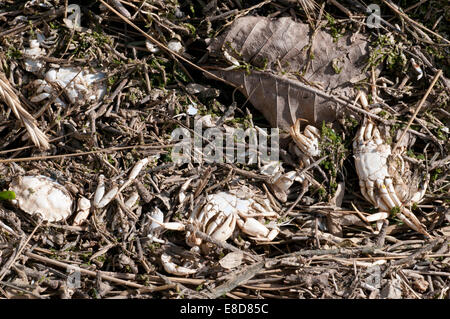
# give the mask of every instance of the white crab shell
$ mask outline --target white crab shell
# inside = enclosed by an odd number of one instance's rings
[[[24,59],[24,64],[26,71],[30,72],[35,73],[42,69],[44,65],[44,63],[38,60],[39,57],[47,55],[45,49],[40,48],[38,40],[31,40],[30,43],[30,47],[25,49],[24,51],[25,61]]]
[[[54,222],[63,220],[70,216],[72,212],[72,199],[65,187],[48,177],[40,175],[38,176],[18,176],[10,183],[10,189],[15,193],[18,207],[30,215],[39,214],[44,221]]]
[[[191,223],[197,226],[202,231],[213,238],[220,241],[225,241],[232,235],[237,223],[243,231],[249,235],[262,238],[267,236],[271,231],[253,217],[273,217],[278,215],[270,208],[270,204],[267,199],[259,203],[252,198],[240,198],[235,194],[224,192],[208,195],[205,204],[197,207],[192,213],[189,219]],[[188,231],[187,236],[187,243],[192,246],[197,245],[196,239]]]
[[[35,103],[40,102],[47,98],[52,94],[57,94],[57,88],[64,89],[66,95],[72,104],[98,101],[102,99],[106,93],[107,87],[103,80],[106,78],[106,73],[97,71],[91,74],[90,70],[71,67],[61,67],[57,68],[52,68],[45,73],[44,79],[38,79],[34,81],[34,85],[38,86],[35,95],[29,99]],[[45,64],[38,59],[46,55],[46,50],[39,47],[41,42],[45,40],[44,36],[40,36],[40,40],[30,40],[30,48],[24,50],[25,60],[25,69],[30,72],[36,73],[42,70]],[[67,106],[58,96],[55,100],[55,104],[59,106]]]
[[[105,73],[101,72],[95,73],[90,73],[85,70],[81,71],[78,69],[70,67],[60,67],[62,68],[49,70],[45,75],[45,80],[49,83],[55,84],[62,88],[65,88],[66,93],[71,103],[76,103],[80,101],[93,101],[102,99],[106,92],[106,85],[96,83],[106,77]],[[52,91],[54,90],[50,85],[49,87]]]
[[[216,194],[207,196],[207,203],[202,209],[192,214],[190,220],[195,224],[199,225],[203,231],[217,240],[224,241],[228,239],[232,234],[236,225],[236,221],[238,212],[237,204],[241,202],[233,195],[223,192]]]

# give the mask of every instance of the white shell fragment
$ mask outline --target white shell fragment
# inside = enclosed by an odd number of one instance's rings
[[[183,46],[181,42],[175,39],[171,39],[173,40],[170,40],[167,46],[169,49],[177,53],[179,53],[183,50]]]
[[[154,211],[150,212],[149,214],[152,220],[149,226],[147,238],[148,237],[152,242],[165,243],[165,241],[158,238],[158,237],[160,233],[163,228],[164,220],[164,215],[162,211],[157,207],[155,207]]]
[[[98,184],[94,196],[93,202],[93,206],[98,209],[101,209],[105,207],[119,194],[127,187],[131,184],[141,171],[150,161],[151,157],[147,157],[138,161],[131,170],[128,179],[122,183],[120,187],[117,185],[113,185],[110,190],[106,193],[105,180],[104,175],[100,174],[98,180]],[[139,198],[138,193],[134,192],[130,196],[124,204],[128,208],[132,210]]]
[[[415,58],[411,58],[411,64],[414,69],[417,73],[418,74],[417,79],[418,80],[420,80],[423,76],[423,72],[419,64],[417,64],[415,60],[413,59]]]
[[[34,73],[38,72],[44,65],[44,63],[40,61],[38,61],[38,58],[45,55],[46,53],[45,49],[40,48],[39,41],[37,40],[31,40],[29,45],[31,46],[29,48],[24,50],[24,57],[25,55],[24,66],[26,71]]]
[[[223,268],[228,269],[232,269],[237,267],[241,265],[243,260],[243,253],[239,251],[235,251],[237,252],[231,252],[229,253],[219,261],[219,263]]]
[[[86,198],[81,196],[78,200],[77,205],[77,213],[74,219],[73,224],[74,226],[78,226],[85,222],[89,214],[91,206],[91,202]]]
[[[163,253],[161,256],[161,262],[165,271],[168,273],[179,276],[185,276],[193,274],[194,274],[199,270],[196,268],[190,268],[183,266],[178,265],[173,262],[171,256],[167,254]]]
[[[152,53],[156,53],[160,51],[160,49],[158,47],[148,40],[146,40],[145,43],[147,49]]]
[[[314,157],[320,155],[319,140],[320,142],[320,131],[315,127],[311,125],[307,125],[302,134],[300,127],[301,119],[297,119],[295,124],[290,128],[290,132],[293,139],[296,145],[301,152],[308,157]],[[309,164],[309,162],[305,162],[305,166]]]
[[[226,51],[223,52],[223,53],[226,60],[230,62],[234,67],[236,67],[240,66],[240,65],[239,61],[232,56]]]
[[[58,70],[51,69],[46,75],[46,80],[55,84],[58,84],[60,88],[65,88],[68,97],[71,103],[75,103],[80,100],[85,101],[93,101],[100,100],[106,94],[106,85],[100,81],[106,77],[104,72],[90,73],[85,70],[81,71],[79,69],[67,67],[69,68],[61,68]],[[52,72],[52,74],[48,73]]]
[[[63,21],[67,27],[67,28],[79,31],[81,30],[81,13],[80,6],[76,4],[72,4],[67,6],[67,13],[72,13],[67,18],[63,19]]]
[[[161,229],[161,224],[165,223],[164,222],[164,215],[162,211],[157,207],[155,207],[154,211],[150,213],[151,218],[155,220],[156,221],[152,221],[149,228],[149,232],[151,232],[152,233]]]
[[[146,167],[149,162],[149,158],[145,158],[140,160],[134,165],[134,166],[131,171],[127,180],[120,188],[119,191],[120,192],[131,184],[139,174],[142,170],[142,169]]]
[[[94,202],[93,200],[94,207],[98,208],[98,206],[104,196],[106,188],[105,189],[105,184],[104,182],[105,178],[103,174],[101,174],[98,179],[98,183],[94,196]]]
[[[179,203],[181,204],[183,203],[186,197],[185,193],[193,179],[191,178],[190,177],[181,187],[178,195]]]
[[[93,73],[79,68],[67,67],[60,68],[53,68],[47,71],[43,79],[37,79],[32,83],[37,87],[35,95],[29,99],[33,102],[39,102],[49,97],[58,93],[59,89],[64,89],[66,95],[71,104],[81,104],[101,100],[106,93],[107,87],[103,80],[107,77],[104,72],[97,72]],[[27,71],[34,73],[38,73],[44,70],[45,63],[40,61],[40,58],[46,55],[46,50],[40,47],[40,42],[45,42],[45,37],[38,33],[38,40],[30,40],[30,47],[24,50],[24,64]],[[76,12],[65,20],[74,22],[74,28],[79,28],[79,14],[77,15],[80,9],[78,5],[70,5],[69,8],[75,6],[72,11]],[[55,104],[58,106],[67,106],[60,98],[55,98]]]
[[[275,196],[282,202],[286,202],[289,191],[289,189],[295,181],[303,183],[305,179],[304,175],[299,175],[296,171],[292,171],[285,173],[280,161],[271,161],[260,169],[260,173],[267,176],[270,176],[271,178],[269,185]]]
[[[189,104],[187,111],[187,114],[191,116],[195,116],[198,112],[198,109],[194,106],[197,106],[193,104]]]
[[[96,208],[101,209],[107,206],[115,197],[118,194],[119,190],[118,186],[114,186],[104,195],[100,202],[96,205],[94,205]]]
[[[106,84],[102,81],[106,76],[104,72],[90,73],[85,70],[67,67],[56,69],[50,69],[45,75],[45,80],[38,79],[33,82],[36,87],[37,85],[36,94],[29,99],[33,102],[39,102],[47,98],[52,94],[56,95],[59,91],[54,89],[56,88],[64,89],[69,102],[75,104],[81,104],[89,102],[98,101],[102,99],[106,92]],[[64,107],[67,105],[58,96],[55,100],[55,105]]]
[[[139,199],[139,195],[136,191],[132,193],[131,194],[125,202],[126,203],[124,203],[127,208],[131,209],[135,206]]]
[[[30,215],[39,214],[44,221],[54,222],[66,219],[72,212],[72,199],[65,187],[53,180],[45,176],[39,175],[41,176],[20,176],[14,179],[10,185],[10,189],[16,194],[16,198],[19,208]]]
[[[283,171],[282,164],[280,161],[269,161],[268,163],[261,167],[260,172],[262,174],[268,176],[273,176],[278,173]]]
[[[208,88],[200,84],[196,83],[190,83],[186,85],[186,89],[188,93],[193,94],[197,94],[206,91]]]

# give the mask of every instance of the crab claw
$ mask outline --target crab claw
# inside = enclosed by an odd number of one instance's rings
[[[165,271],[168,273],[179,276],[185,276],[189,275],[194,274],[199,270],[196,268],[190,268],[178,265],[173,262],[171,256],[165,253],[164,252],[161,256],[161,263]]]
[[[236,220],[238,225],[243,232],[251,236],[250,238],[256,241],[271,241],[278,235],[279,231],[277,228],[271,229],[268,228],[254,218],[245,218],[245,221],[240,219]]]
[[[320,154],[319,145],[320,131],[316,127],[309,125],[306,126],[303,133],[301,133],[300,126],[301,118],[296,120],[294,125],[290,127],[290,133],[294,141],[300,150],[306,155],[310,157],[318,156]]]

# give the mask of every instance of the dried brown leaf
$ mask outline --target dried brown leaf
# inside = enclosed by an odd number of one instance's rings
[[[304,84],[329,92],[335,92],[348,97],[354,96],[352,84],[367,77],[363,71],[368,55],[368,44],[364,35],[348,33],[336,40],[328,32],[320,30],[314,33],[307,24],[298,23],[289,18],[282,18],[274,20],[264,17],[243,17],[236,20],[227,32],[212,41],[208,49],[212,55],[222,55],[223,50],[237,59],[262,70],[248,73],[242,70],[223,70],[212,72],[239,87],[242,93],[249,97],[250,102],[260,111],[273,126],[286,127],[293,124],[298,117],[304,118],[313,123],[334,120],[336,116],[336,107],[334,102],[304,88]]]

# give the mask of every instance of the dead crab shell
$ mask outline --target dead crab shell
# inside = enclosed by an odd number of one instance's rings
[[[220,192],[219,193],[208,195],[206,199],[206,203],[197,206],[193,211],[189,219],[190,223],[196,226],[202,231],[213,238],[220,241],[226,241],[234,232],[236,225],[253,240],[258,241],[272,241],[277,235],[279,231],[277,227],[269,222],[266,226],[263,222],[266,217],[273,219],[279,216],[272,210],[267,199],[258,202],[256,196],[244,196],[244,198],[239,198],[236,193]],[[193,246],[197,246],[201,244],[201,240],[194,235],[188,232],[186,237],[188,245]]]
[[[10,188],[15,194],[18,207],[30,215],[39,214],[45,221],[54,222],[66,219],[72,212],[72,199],[69,192],[60,184],[48,177],[40,175],[38,176],[18,176],[10,183]]]

